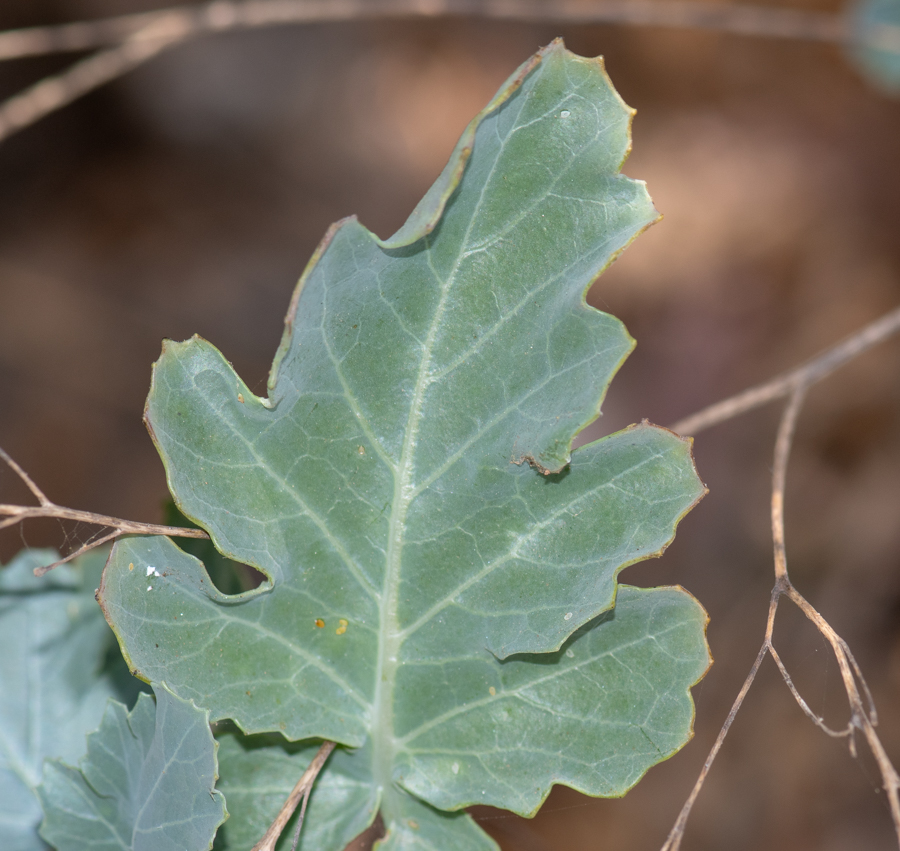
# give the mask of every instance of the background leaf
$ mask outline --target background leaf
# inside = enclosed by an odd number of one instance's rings
[[[872,83],[887,93],[900,94],[900,0],[860,0],[852,10],[853,45],[850,52],[855,63]]]
[[[267,830],[298,780],[318,750],[320,743],[291,743],[276,735],[244,736],[235,730],[218,736],[219,782],[216,787],[225,795],[230,816],[217,838],[216,848],[240,851],[251,848]],[[355,758],[343,749],[337,749],[329,758],[326,771],[320,775],[312,792],[303,829],[304,846],[310,848],[343,848],[370,824],[378,810],[378,795],[373,789],[363,761]],[[296,815],[282,835],[279,847],[290,848],[296,820]]]
[[[58,760],[48,762],[39,792],[46,816],[40,834],[60,851],[121,851],[203,851],[211,847],[216,830],[226,817],[224,797],[214,789],[216,777],[216,746],[208,725],[209,713],[171,694],[162,684],[155,687],[156,702],[144,693],[130,714],[123,705],[111,700],[99,730],[88,736],[87,754],[77,770]]]
[[[35,789],[41,780],[45,758],[56,757],[73,761],[84,751],[84,736],[98,726],[108,697],[132,700],[138,683],[127,675],[110,631],[93,596],[109,550],[96,550],[39,578],[34,576],[33,569],[57,561],[59,554],[51,550],[25,550],[0,571],[0,773],[0,847],[6,851],[38,851],[47,847],[37,832],[42,815]]]
[[[488,107],[442,176],[457,175],[455,188],[441,181],[394,240],[381,242],[351,218],[331,228],[295,292],[266,400],[254,396],[218,351],[201,339],[166,345],[155,370],[146,414],[179,509],[206,529],[224,555],[262,570],[268,581],[254,591],[228,597],[214,588],[201,564],[164,539],[131,539],[116,545],[100,596],[133,668],[251,732],[276,731],[290,739],[327,738],[356,749],[357,776],[367,776],[389,830],[387,847],[429,847],[441,833],[445,848],[491,847],[469,818],[435,814],[485,802],[531,814],[557,781],[597,794],[620,795],[651,765],[675,751],[690,735],[693,710],[687,691],[707,667],[703,611],[681,590],[648,592],[563,647],[574,632],[614,606],[618,571],[667,547],[678,521],[703,493],[686,440],[644,423],[570,453],[573,436],[596,416],[608,382],[634,343],[618,320],[584,305],[584,290],[621,249],[657,216],[642,185],[617,173],[629,146],[630,112],[618,98],[598,61],[579,59],[555,42],[519,69]],[[631,644],[647,651],[622,663]],[[546,753],[526,742],[552,742]]]

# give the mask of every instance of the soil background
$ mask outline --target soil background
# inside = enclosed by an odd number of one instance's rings
[[[0,442],[58,504],[157,523],[167,493],[161,464],[140,419],[153,363],[163,338],[183,339],[197,332],[220,348],[253,390],[262,395],[293,286],[330,222],[353,213],[382,237],[396,230],[441,169],[463,127],[518,64],[557,35],[582,55],[605,54],[609,75],[626,101],[638,110],[626,173],[645,180],[665,219],[637,240],[590,291],[591,303],[622,318],[639,344],[611,387],[602,418],[585,435],[591,439],[645,418],[664,425],[788,368],[897,305],[900,293],[900,102],[870,87],[835,47],[649,28],[533,25],[450,19],[292,27],[203,38],[173,51],[0,144]],[[699,434],[695,446],[698,468],[711,493],[684,521],[664,558],[632,567],[623,578],[636,585],[682,584],[707,607],[714,666],[697,689],[696,738],[621,800],[592,800],[558,787],[533,821],[479,809],[474,814],[507,851],[635,851],[660,847],[760,646],[773,579],[768,500],[778,404]],[[850,643],[873,689],[887,751],[900,763],[900,340],[861,357],[812,391],[800,422],[787,491],[788,560],[793,581]],[[873,761],[849,756],[846,741],[827,738],[804,717],[769,661],[744,706],[693,814],[684,851],[841,851],[897,848]],[[838,728],[847,721],[839,673],[822,639],[785,604],[776,629],[776,643],[812,709]],[[0,29],[154,8],[154,3],[128,0],[3,0]],[[85,539],[91,530],[36,524],[0,536],[0,559],[6,560],[23,544],[66,547]],[[7,62],[0,66],[0,96],[9,95],[72,60],[65,56]],[[0,502],[26,501],[24,491],[6,470],[0,472]],[[794,6],[832,10],[832,3],[796,0]]]

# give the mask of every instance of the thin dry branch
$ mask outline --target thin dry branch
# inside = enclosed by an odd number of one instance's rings
[[[200,6],[185,6],[55,26],[29,28],[0,33],[0,60],[59,52],[99,48],[123,41],[146,27],[168,20],[189,28],[189,35],[277,25],[382,18],[427,18],[461,16],[493,19],[563,23],[603,23],[714,30],[723,33],[837,43],[849,39],[851,34],[842,15],[764,6],[718,4],[688,0],[605,0],[589,3],[579,0],[370,0],[219,0]]]
[[[849,337],[797,367],[756,386],[706,408],[675,423],[671,428],[674,432],[693,436],[705,429],[747,412],[777,399],[789,396],[802,386],[808,387],[822,379],[869,349],[886,340],[900,331],[900,307],[898,307],[853,334]]]
[[[789,583],[786,555],[784,524],[784,496],[786,481],[787,466],[797,422],[809,384],[814,379],[810,379],[809,383],[802,384],[794,390],[782,415],[776,439],[774,455],[771,500],[771,521],[776,589],[783,583]]]
[[[897,839],[900,847],[900,778],[876,732],[877,718],[871,694],[859,667],[848,646],[827,621],[792,585],[787,568],[784,526],[784,495],[788,461],[798,418],[808,388],[842,363],[889,335],[899,324],[888,315],[784,378],[799,375],[792,387],[789,400],[781,419],[775,446],[771,503],[771,518],[776,582],[771,595],[766,630],[762,646],[726,720],[722,727],[693,788],[663,846],[661,851],[678,851],[690,813],[714,761],[766,655],[772,656],[788,688],[802,710],[818,727],[831,736],[848,738],[851,755],[856,758],[855,730],[862,732],[876,760],[888,800]],[[787,596],[816,627],[830,645],[838,663],[850,711],[850,718],[844,730],[832,730],[809,707],[795,685],[773,644],[775,617],[781,596]],[[732,405],[730,409],[739,413],[750,409]],[[775,381],[770,386],[779,386]]]
[[[174,26],[175,20],[160,20],[137,32],[120,45],[100,51],[85,59],[77,62],[61,74],[46,78],[0,104],[0,141],[97,88],[121,76],[187,37],[188,30]]]
[[[891,761],[876,731],[877,717],[873,708],[864,706],[860,688],[870,703],[871,697],[866,681],[861,675],[845,641],[834,630],[824,617],[788,582],[784,592],[803,612],[830,644],[838,662],[850,707],[851,717],[849,722],[851,751],[855,757],[855,744],[851,729],[858,729],[862,732],[877,763],[887,797],[896,835],[900,847],[900,776]]]
[[[52,503],[19,464],[0,447],[0,459],[6,463],[26,485],[42,506],[46,506]]]
[[[39,506],[28,506],[8,504],[0,504],[0,516],[5,518],[0,523],[0,531],[29,519],[46,518],[75,521],[108,528],[112,531],[83,545],[55,563],[35,569],[34,573],[40,577],[57,566],[67,562],[86,552],[123,535],[132,534],[155,535],[174,537],[209,538],[204,530],[137,522],[86,511],[77,510],[58,505],[49,500],[28,475],[1,447],[0,460],[6,463],[29,488],[39,502]]]
[[[274,851],[276,843],[291,817],[302,800],[303,805],[297,830],[298,837],[305,811],[306,804],[314,783],[324,764],[335,747],[335,742],[326,741],[322,745],[306,770],[290,794],[273,822],[262,839],[254,847],[250,851]]]
[[[834,14],[744,5],[722,5],[692,0],[605,0],[591,4],[578,0],[344,0],[217,0],[200,6],[186,6],[57,26],[28,28],[0,33],[0,60],[65,51],[106,48],[53,77],[45,79],[0,105],[0,140],[105,83],[119,77],[172,46],[202,34],[281,25],[372,19],[464,16],[488,19],[575,24],[598,23],[700,29],[738,35],[848,44],[855,36],[845,17]],[[866,42],[882,50],[900,51],[900,27],[881,25],[865,33]]]
[[[692,809],[705,781],[711,767],[723,744],[733,722],[751,686],[768,651],[768,644],[765,640],[740,690],[709,754],[694,786],[663,846],[660,851],[678,851]],[[774,602],[770,607],[770,621],[774,614]]]

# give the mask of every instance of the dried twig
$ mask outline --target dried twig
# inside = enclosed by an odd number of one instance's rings
[[[159,535],[176,537],[209,538],[204,530],[136,522],[85,511],[67,508],[53,503],[33,481],[30,476],[0,447],[0,459],[11,468],[37,498],[39,506],[0,504],[0,517],[6,517],[0,523],[0,530],[29,519],[46,518],[82,522],[111,529],[108,533],[86,543],[62,559],[50,565],[36,568],[34,573],[40,576],[96,547],[127,534]]]
[[[843,16],[803,10],[744,5],[723,5],[693,0],[604,0],[590,4],[579,0],[345,0],[216,0],[200,6],[186,6],[50,27],[36,27],[0,33],[0,60],[67,51],[107,47],[58,75],[45,79],[0,106],[0,140],[90,91],[130,71],[167,48],[201,34],[281,25],[371,19],[464,16],[491,19],[579,24],[598,23],[700,29],[740,35],[846,44],[859,39]],[[881,50],[900,52],[900,27],[882,25],[865,32],[866,43]]]
[[[277,816],[261,840],[250,851],[274,851],[276,843],[285,827],[301,801],[303,802],[297,830],[298,837],[305,813],[306,804],[314,783],[324,764],[335,747],[335,742],[325,741],[310,764],[288,797]]]
[[[91,49],[118,43],[151,25],[167,20],[189,27],[189,35],[235,29],[288,24],[380,18],[426,18],[461,16],[495,19],[565,23],[607,23],[711,30],[734,34],[840,43],[850,37],[847,25],[840,15],[764,6],[718,4],[688,0],[602,0],[586,4],[583,0],[372,0],[219,0],[200,6],[186,6],[55,26],[36,27],[0,33],[0,60],[67,51]]]
[[[164,19],[149,25],[128,38],[125,42],[115,47],[101,51],[73,65],[60,75],[46,78],[0,104],[0,141],[108,82],[119,77],[187,37],[188,30],[174,25],[178,19]]]
[[[41,506],[48,506],[52,504],[51,502],[19,464],[0,447],[0,457],[16,474],[24,483],[38,500]]]
[[[787,465],[797,420],[808,388],[842,363],[897,330],[899,325],[895,311],[797,370],[779,380],[784,382],[792,376],[798,376],[793,384],[789,401],[782,416],[776,440],[771,501],[771,518],[776,582],[771,595],[764,641],[745,682],[664,845],[661,851],[678,851],[691,810],[738,711],[766,655],[771,655],[797,703],[807,716],[828,735],[848,738],[851,754],[856,757],[854,731],[862,731],[877,763],[888,800],[897,838],[900,845],[900,779],[876,732],[877,718],[870,691],[848,646],[825,619],[793,586],[788,575],[784,531],[784,495]],[[776,612],[781,596],[786,596],[799,607],[829,643],[838,663],[850,710],[850,718],[844,730],[832,730],[810,708],[797,689],[773,644],[773,636]],[[751,408],[731,403],[732,416]],[[781,387],[777,380],[765,386]]]
[[[792,370],[680,420],[670,427],[674,432],[693,436],[701,431],[780,398],[792,395],[798,388],[810,386],[874,346],[886,340],[900,331],[900,308],[896,308],[858,331],[849,337]]]

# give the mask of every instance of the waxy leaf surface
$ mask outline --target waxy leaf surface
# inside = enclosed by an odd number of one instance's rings
[[[60,757],[72,762],[84,751],[86,734],[98,727],[109,696],[125,697],[112,673],[104,664],[114,639],[93,597],[108,551],[90,553],[39,578],[33,575],[34,568],[55,562],[60,556],[53,550],[25,550],[0,570],[0,847],[5,851],[42,851],[48,847],[37,833],[42,813],[36,790],[42,778],[45,758]]]
[[[39,792],[46,815],[40,834],[59,851],[205,851],[211,847],[217,829],[226,817],[223,795],[213,789],[217,774],[216,745],[209,728],[209,713],[170,693],[163,685],[157,685],[156,700],[143,693],[131,713],[121,704],[111,700],[98,730],[87,737],[87,754],[77,769],[59,761],[48,762]]]
[[[382,242],[351,218],[331,228],[295,291],[266,399],[255,397],[214,347],[201,339],[165,344],[148,399],[147,418],[179,509],[209,532],[222,554],[259,569],[267,580],[256,590],[229,597],[215,589],[201,564],[164,539],[131,539],[116,545],[100,597],[132,668],[252,733],[274,731],[291,740],[331,739],[357,751],[335,756],[333,769],[351,757],[370,790],[366,812],[382,808],[389,848],[479,849],[493,846],[468,817],[438,812],[484,802],[530,814],[558,781],[595,794],[619,795],[689,738],[693,713],[687,689],[706,669],[705,616],[689,595],[668,589],[642,593],[610,620],[594,621],[615,604],[618,571],[667,547],[679,519],[702,495],[687,440],[644,424],[570,452],[574,435],[597,415],[608,383],[634,343],[619,321],[584,304],[585,289],[637,233],[657,218],[643,184],[618,174],[628,148],[631,113],[614,92],[599,61],[574,57],[557,41],[522,66],[467,130],[443,174],[398,235]],[[638,657],[598,650],[614,623],[653,651]],[[573,633],[593,621],[593,625],[562,653]]]

